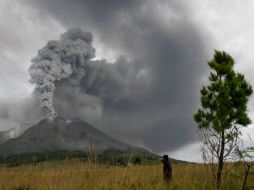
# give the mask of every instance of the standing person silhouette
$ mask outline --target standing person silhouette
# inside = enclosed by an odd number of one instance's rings
[[[160,157],[160,159],[163,164],[163,178],[165,181],[165,182],[169,183],[169,182],[172,177],[172,167],[170,162],[169,159],[168,155],[163,155],[163,157]]]

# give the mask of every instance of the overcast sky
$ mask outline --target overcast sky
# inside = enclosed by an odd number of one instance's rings
[[[113,101],[111,96],[106,98],[95,93],[95,89],[91,89],[91,94],[98,96],[104,104],[102,117],[94,122],[96,126],[106,133],[124,142],[145,147],[157,153],[168,153],[172,157],[188,160],[201,161],[197,131],[192,117],[199,105],[199,88],[206,82],[208,73],[207,60],[212,59],[213,49],[224,50],[233,56],[236,62],[236,70],[244,74],[249,82],[254,86],[254,26],[253,22],[254,14],[254,2],[250,0],[243,1],[237,0],[212,1],[206,0],[160,0],[156,1],[148,0],[72,0],[0,0],[0,103],[8,101],[15,101],[30,96],[34,86],[29,83],[28,69],[31,64],[30,60],[36,56],[38,50],[42,48],[50,40],[58,40],[60,35],[73,27],[78,27],[93,34],[93,46],[96,50],[96,60],[106,59],[107,64],[121,62],[120,56],[124,56],[125,61],[123,65],[128,66],[125,70],[136,70],[139,75],[144,74],[146,82],[138,85],[131,83],[123,88],[129,92],[128,94]],[[251,124],[243,133],[246,144],[250,143],[247,135],[254,137],[254,128]],[[254,101],[252,97],[248,108],[250,117],[254,122]],[[6,121],[2,121],[0,127],[5,128]],[[105,85],[111,85],[110,80]]]

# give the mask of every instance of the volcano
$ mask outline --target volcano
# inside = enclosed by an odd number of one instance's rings
[[[118,141],[108,136],[97,129],[90,124],[84,121],[79,119],[71,120],[59,117],[57,117],[53,120],[44,119],[37,124],[31,127],[24,132],[19,136],[15,138],[10,139],[0,145],[0,155],[14,155],[24,153],[39,153],[57,151],[61,150],[80,151],[86,152],[91,151],[95,151],[101,153],[111,150],[117,150],[129,152],[148,152],[147,150],[140,148],[131,146],[127,144]]]

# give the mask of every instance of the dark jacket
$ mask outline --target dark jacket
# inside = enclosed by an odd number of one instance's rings
[[[163,164],[163,176],[164,180],[170,180],[172,176],[172,167],[170,162],[168,158],[167,156],[166,158],[165,154],[161,159],[161,161]]]

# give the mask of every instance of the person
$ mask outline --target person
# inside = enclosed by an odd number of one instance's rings
[[[169,159],[168,155],[163,155],[163,157],[160,157],[160,159],[163,164],[163,178],[168,184],[170,180],[171,180],[172,176],[172,167],[170,162]]]

